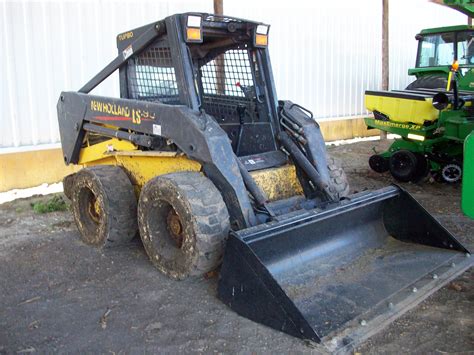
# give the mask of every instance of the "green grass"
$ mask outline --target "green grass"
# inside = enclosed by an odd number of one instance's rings
[[[58,211],[64,211],[68,210],[68,205],[65,201],[62,196],[58,195],[56,195],[44,201],[42,201],[36,202],[31,204],[33,211],[36,213],[42,214],[47,213]]]

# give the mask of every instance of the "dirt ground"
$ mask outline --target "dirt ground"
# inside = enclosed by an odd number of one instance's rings
[[[289,336],[236,315],[216,298],[217,278],[173,281],[156,271],[148,261],[140,241],[136,239],[128,245],[101,251],[82,244],[70,212],[34,213],[30,204],[46,197],[35,197],[0,204],[0,353],[56,352],[61,351],[114,353],[173,352],[309,352],[320,353],[325,351],[322,347]],[[393,353],[474,353],[474,273],[471,269],[360,346],[355,352],[366,354]],[[460,186],[426,182],[422,184],[403,184],[420,202],[470,249],[474,249],[474,222],[463,215],[460,209]],[[383,187],[393,182],[389,175],[379,175],[369,170],[367,160],[373,150],[382,150],[379,140],[346,145],[328,147],[331,153],[342,160],[347,172],[353,191]]]

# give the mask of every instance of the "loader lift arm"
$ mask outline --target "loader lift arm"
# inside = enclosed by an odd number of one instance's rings
[[[113,60],[103,69],[80,89],[78,92],[83,93],[88,93],[92,90],[107,78],[114,72],[125,64],[126,64],[128,59],[131,55],[140,53],[144,49],[155,39],[161,35],[166,31],[165,25],[163,21],[158,21],[158,22],[148,25],[146,30],[139,37],[129,44],[127,48],[117,55],[117,57]]]

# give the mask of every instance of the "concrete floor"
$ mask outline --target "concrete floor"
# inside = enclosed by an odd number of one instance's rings
[[[178,282],[171,280],[157,272],[149,262],[138,239],[125,246],[102,251],[86,246],[81,242],[70,212],[55,212],[41,215],[33,213],[30,203],[44,198],[43,196],[0,204],[0,353],[60,351],[71,351],[143,353],[143,351],[182,352],[326,352],[321,346],[294,338],[238,316],[216,298],[217,277],[203,278]],[[356,351],[362,353],[437,353],[474,352],[474,272],[470,270],[358,347]],[[459,208],[460,187],[427,182],[423,184],[403,184],[420,202],[470,249],[474,249],[474,222],[463,216]],[[393,181],[389,175],[379,175],[369,170],[367,160],[372,151],[383,149],[383,143],[373,141],[329,148],[331,153],[342,160],[354,191],[384,187]]]

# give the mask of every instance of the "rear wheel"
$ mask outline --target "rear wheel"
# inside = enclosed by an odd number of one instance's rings
[[[338,161],[333,158],[328,156],[327,159],[330,178],[331,183],[329,189],[331,193],[335,194],[335,197],[338,199],[349,196],[350,190],[350,186],[346,175],[343,169],[340,165]]]
[[[141,191],[138,207],[138,220],[140,235],[147,253],[152,263],[165,274],[175,279],[183,279],[189,276],[198,276],[212,270],[218,266],[222,259],[225,243],[229,230],[229,217],[226,206],[219,191],[210,180],[201,174],[193,172],[181,172],[159,176],[149,181]]]
[[[136,198],[133,187],[128,177],[121,168],[113,166],[94,166],[96,167],[85,168],[75,174],[70,186],[68,186],[68,193],[71,197],[74,218],[82,239],[85,243],[99,247],[110,246],[130,241],[136,235],[137,229],[136,213],[137,205]]]

